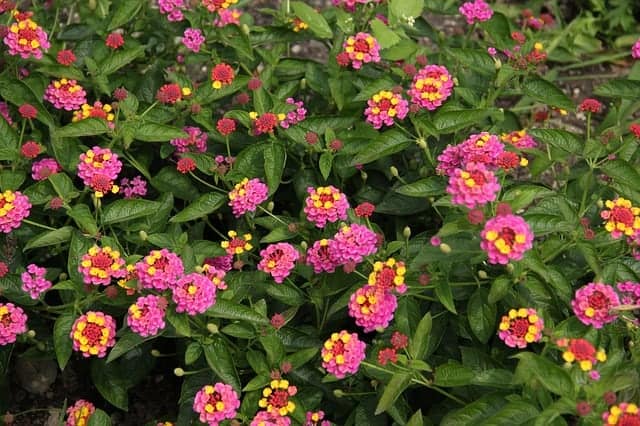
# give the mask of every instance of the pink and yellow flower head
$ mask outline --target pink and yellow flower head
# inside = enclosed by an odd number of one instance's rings
[[[242,16],[242,12],[236,9],[224,9],[218,11],[218,16],[214,20],[214,25],[217,27],[223,27],[229,25],[240,25],[240,17]]]
[[[133,332],[143,337],[154,336],[165,327],[165,323],[164,319],[167,302],[162,296],[154,295],[146,295],[148,296],[139,297],[134,304],[130,305],[127,316],[127,324]]]
[[[248,242],[252,240],[252,235],[248,233],[243,235],[242,237],[239,237],[236,231],[232,230],[228,231],[229,240],[220,242],[222,248],[224,248],[229,255],[239,255],[245,252],[253,249],[252,243]]]
[[[211,72],[212,87],[215,89],[219,89],[232,83],[235,77],[235,72],[233,68],[229,65],[225,63],[221,63],[214,66]]]
[[[502,317],[499,327],[498,335],[508,347],[524,349],[528,344],[540,341],[544,327],[544,323],[541,317],[539,317],[536,310],[532,308],[522,308],[518,309],[513,309],[509,310],[508,314]]]
[[[40,267],[35,264],[29,264],[27,267],[25,272],[21,274],[22,290],[28,293],[33,300],[38,299],[42,293],[48,290],[52,285],[51,281],[47,280],[45,277],[47,271],[46,268]]]
[[[219,12],[226,9],[235,4],[238,3],[238,0],[201,0],[203,6],[207,8],[211,12]]]
[[[428,65],[418,71],[414,77],[410,88],[407,92],[411,98],[412,103],[429,110],[434,110],[440,106],[452,94],[454,82],[448,71],[444,66],[434,65]]]
[[[345,377],[348,374],[354,374],[358,371],[360,364],[365,358],[365,352],[366,344],[358,339],[358,335],[354,333],[351,334],[344,330],[337,333],[333,333],[330,338],[324,342],[321,353],[322,361],[322,367],[329,373],[340,379]]]
[[[0,303],[0,347],[15,342],[18,335],[27,331],[27,316],[21,308],[11,303]]]
[[[517,148],[521,149],[536,148],[538,144],[533,137],[527,134],[526,130],[522,129],[523,130],[514,131],[510,133],[503,133],[501,136],[501,140],[514,146]]]
[[[115,118],[115,114],[113,113],[113,109],[111,104],[103,104],[99,101],[95,101],[93,105],[85,103],[81,106],[79,110],[74,111],[74,115],[71,121],[76,122],[88,118],[100,118],[108,122],[109,126],[113,129],[113,122]]]
[[[72,326],[70,336],[73,342],[73,350],[81,352],[84,357],[96,356],[100,358],[106,356],[107,349],[115,345],[116,325],[115,321],[110,315],[99,312],[90,311],[76,319]]]
[[[397,299],[392,293],[376,286],[366,285],[351,295],[348,307],[349,316],[355,319],[355,323],[359,326],[363,327],[365,332],[370,332],[376,330],[383,330],[387,328],[394,315],[397,305]]]
[[[204,312],[216,302],[216,287],[207,276],[199,273],[190,273],[179,279],[176,284],[172,287],[172,296],[173,300],[176,304],[176,312],[180,313],[185,312],[190,315],[196,315]]]
[[[236,218],[240,217],[248,212],[254,212],[259,204],[265,201],[268,197],[269,190],[267,185],[257,178],[250,179],[245,178],[233,187],[235,188],[229,192],[229,206],[231,206],[233,213]]]
[[[44,97],[45,100],[53,104],[54,108],[70,111],[80,108],[82,105],[87,103],[86,94],[85,90],[74,80],[63,78],[59,80],[54,80],[50,83],[45,92]]]
[[[638,39],[633,45],[631,50],[631,54],[634,59],[640,59],[640,39]]]
[[[103,181],[108,182],[113,186],[113,181],[116,180],[122,168],[122,162],[118,159],[118,155],[114,153],[108,148],[102,148],[96,146],[84,153],[79,156],[78,172],[78,176],[83,180],[84,184],[95,189],[99,186],[98,184]]]
[[[28,217],[32,206],[27,196],[18,191],[5,190],[4,192],[0,193],[0,232],[9,233],[14,229],[20,227],[23,220]]]
[[[336,268],[340,264],[338,260],[334,258],[333,254],[329,247],[329,240],[325,239],[321,239],[313,243],[312,247],[308,248],[306,256],[306,263],[313,267],[315,273],[327,272],[330,273],[334,272]]]
[[[10,55],[19,55],[24,59],[31,57],[38,59],[43,58],[43,51],[50,47],[47,34],[37,23],[30,19],[32,12],[20,12],[16,11],[12,12],[16,22],[10,25],[7,33],[4,38],[4,44],[8,46]]]
[[[504,151],[504,146],[498,136],[485,132],[471,135],[468,139],[457,145],[448,145],[445,149],[438,157],[438,166],[435,168],[438,174],[450,176],[456,168],[463,168],[469,163],[476,163],[483,164],[488,170],[494,170],[498,167],[498,163],[500,156]]]
[[[44,158],[38,161],[34,161],[32,165],[32,172],[31,177],[36,181],[40,181],[48,178],[49,176],[62,171],[62,169],[58,162],[53,158]]]
[[[184,0],[158,0],[158,4],[160,13],[167,16],[168,21],[173,22],[178,22],[183,20],[184,16],[183,12],[187,7]]]
[[[339,220],[346,220],[347,216],[347,212],[349,205],[346,195],[336,188],[330,185],[326,187],[320,187],[316,188],[310,187],[307,188],[308,196],[305,200],[305,204],[304,211],[308,220],[312,222],[319,228],[324,228],[327,222],[336,222]]]
[[[304,426],[330,426],[331,424],[328,420],[324,420],[325,414],[323,411],[317,411],[315,412],[307,411]]]
[[[363,258],[377,252],[377,238],[376,234],[364,225],[354,224],[342,226],[333,239],[329,240],[329,248],[332,253],[333,258],[342,265],[352,262],[356,264],[362,262]]]
[[[269,245],[260,252],[261,260],[258,265],[257,269],[270,274],[276,283],[282,283],[286,277],[288,277],[295,266],[296,261],[300,258],[299,253],[294,246],[288,243],[277,243]]]
[[[175,152],[179,154],[187,152],[191,152],[202,153],[207,151],[207,140],[208,136],[206,132],[203,132],[200,128],[192,126],[185,126],[182,130],[188,134],[188,138],[178,138],[170,140],[170,144],[175,147]]]
[[[108,246],[102,247],[92,246],[87,253],[82,256],[81,261],[77,270],[83,275],[83,283],[97,285],[110,285],[112,278],[122,278],[126,276],[125,260],[121,258],[120,252]]]
[[[286,416],[281,416],[277,413],[275,411],[271,412],[264,410],[259,410],[255,415],[251,421],[250,426],[290,426],[292,422],[290,417]]]
[[[631,201],[621,197],[614,200],[606,200],[605,205],[608,210],[603,210],[600,214],[601,218],[605,220],[605,229],[611,233],[612,238],[619,238],[624,235],[630,237],[637,233],[640,229],[640,208],[632,206]]]
[[[232,419],[237,415],[237,410],[240,406],[240,401],[237,394],[230,385],[218,382],[213,385],[206,385],[196,393],[193,405],[193,410],[199,414],[200,421],[209,425],[217,425],[224,420]]]
[[[373,270],[369,275],[368,280],[368,284],[382,289],[386,291],[390,291],[394,290],[401,294],[405,293],[407,288],[405,281],[406,268],[404,262],[395,260],[394,258],[389,258],[384,262],[376,261],[373,266]]]
[[[588,372],[592,370],[595,364],[599,362],[605,362],[607,358],[605,351],[601,349],[597,350],[587,339],[577,338],[579,339],[562,339],[557,342],[558,346],[564,351],[562,356],[568,365],[572,365],[576,361],[582,371]]]
[[[518,260],[522,259],[524,253],[532,247],[533,235],[528,224],[522,217],[511,214],[506,214],[497,216],[487,221],[481,235],[481,248],[487,252],[489,263],[496,264],[506,264],[513,260]]]
[[[348,57],[351,64],[354,69],[360,69],[364,63],[375,63],[380,62],[381,59],[379,54],[380,46],[376,39],[368,33],[360,32],[353,36],[349,36],[343,44],[343,48]]]
[[[486,168],[482,163],[475,163],[471,162],[466,164],[464,168],[456,168],[449,177],[449,182],[446,190],[452,197],[451,204],[458,205],[463,205],[470,209],[495,201],[497,195],[500,190],[500,186],[494,173]]]
[[[153,250],[140,261],[135,264],[136,272],[139,284],[144,288],[148,289],[165,290],[173,286],[184,273],[184,267],[182,261],[178,255],[165,248],[160,250]]]
[[[366,121],[371,124],[375,129],[379,129],[385,126],[392,126],[396,118],[400,120],[404,119],[409,111],[409,106],[408,101],[403,98],[401,94],[386,90],[382,90],[371,97],[367,103],[368,107],[363,111],[366,117]]]
[[[291,20],[290,20],[293,32],[300,32],[308,29],[309,25],[301,19],[298,17],[296,17]]]
[[[81,399],[76,401],[73,405],[68,408],[66,412],[68,416],[64,426],[87,426],[89,419],[96,409],[93,403],[86,400]]]
[[[571,303],[574,313],[582,323],[592,326],[597,329],[601,328],[606,324],[613,322],[617,319],[617,315],[610,310],[620,305],[619,297],[612,286],[601,283],[589,283],[576,291],[575,296]]]
[[[287,416],[295,410],[296,406],[294,402],[289,399],[297,393],[297,387],[290,385],[288,380],[271,380],[269,387],[264,388],[262,392],[262,397],[258,402],[259,407],[264,409],[271,414],[276,414],[282,417]]]
[[[604,426],[633,426],[640,425],[640,411],[638,407],[635,403],[622,402],[621,404],[611,406],[608,410],[602,414],[602,419],[604,422]]]
[[[224,281],[226,274],[225,270],[217,268],[217,267],[210,264],[205,263],[202,267],[202,274],[209,278],[217,290],[225,290],[227,287],[226,282]]]
[[[483,22],[489,20],[493,16],[493,11],[489,5],[483,0],[476,0],[472,1],[466,2],[459,8],[459,12],[465,17],[468,24],[472,25],[477,22]]]

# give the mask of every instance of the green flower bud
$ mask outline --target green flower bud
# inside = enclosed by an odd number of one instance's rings
[[[451,253],[452,249],[449,245],[445,243],[441,243],[439,247],[441,252],[445,254],[447,254]]]
[[[144,230],[140,230],[142,231],[139,231],[139,236],[142,241],[146,241],[148,239],[148,235]]]
[[[212,323],[208,323],[207,326],[207,330],[212,334],[217,334],[219,331],[218,327],[216,324]]]
[[[403,235],[405,239],[409,239],[411,236],[411,230],[409,226],[405,226],[403,230]]]
[[[478,277],[481,279],[486,279],[488,278],[488,274],[483,270],[479,270],[478,273]]]
[[[178,367],[174,369],[174,375],[178,377],[180,377],[184,376],[185,372],[183,369]]]
[[[395,178],[399,177],[399,173],[398,169],[394,166],[390,166],[390,168],[389,170],[392,176],[397,177]]]

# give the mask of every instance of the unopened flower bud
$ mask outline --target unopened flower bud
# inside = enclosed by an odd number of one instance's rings
[[[392,176],[397,177],[395,178],[399,177],[399,173],[398,169],[394,166],[390,166],[389,170]]]
[[[304,250],[306,251],[308,248],[308,243],[306,241],[302,241],[300,244],[300,247]]]
[[[439,248],[442,253],[447,254],[451,253],[452,249],[451,248],[448,244],[444,243],[439,244]]]
[[[219,331],[218,327],[216,324],[212,323],[208,323],[207,326],[207,330],[212,334],[217,334]]]
[[[300,81],[300,87],[302,90],[306,89],[307,83],[306,78],[302,78]]]
[[[59,275],[59,280],[62,281],[66,280],[68,278],[68,274],[64,272],[61,272]]]
[[[243,24],[241,27],[242,32],[246,35],[249,35],[251,31],[249,26],[247,24]]]
[[[405,226],[403,230],[403,235],[405,239],[409,239],[411,236],[411,230],[409,226]]]
[[[148,235],[144,230],[140,230],[142,231],[139,231],[139,236],[141,240],[146,241],[148,239]]]
[[[273,201],[270,201],[267,205],[267,207],[266,207],[269,212],[272,212],[274,208],[274,206],[275,206]]]
[[[604,203],[602,199],[598,199],[597,203],[596,203],[598,208],[602,209],[604,207]]]
[[[151,352],[150,352],[153,357],[159,357],[161,356],[161,352],[160,351],[156,349],[152,349]]]
[[[29,331],[28,329],[27,336],[30,338],[34,338],[36,335],[36,331],[32,329],[30,329]]]
[[[46,348],[45,344],[42,342],[38,342],[36,346],[37,350],[40,351],[44,351]]]
[[[184,376],[185,372],[183,369],[178,367],[174,369],[174,375],[178,377],[180,377]]]
[[[333,392],[335,397],[340,398],[345,396],[345,393],[340,389],[335,389]]]
[[[502,66],[502,63],[500,59],[495,59],[494,62],[494,67],[496,70],[500,70]]]
[[[423,150],[427,148],[427,144],[425,139],[421,137],[416,140],[416,144]]]
[[[506,265],[506,269],[508,273],[513,273],[514,269],[515,269],[514,265],[511,263],[510,263]]]

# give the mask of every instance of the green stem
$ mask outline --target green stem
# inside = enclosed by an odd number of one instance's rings
[[[156,101],[150,105],[146,110],[141,113],[140,118],[144,117],[147,113],[151,111],[158,103],[158,101]]]
[[[227,195],[228,193],[220,188],[217,187],[205,181],[196,175],[192,172],[189,172],[190,177],[191,176],[199,182],[208,187],[214,190],[224,194]]]
[[[57,229],[52,227],[35,222],[32,221],[27,219],[23,219],[22,222],[26,223],[33,226],[40,227],[40,228],[52,231],[56,231]]]
[[[258,209],[260,210],[282,224],[286,227],[290,226],[289,225],[288,223],[284,222],[284,221],[273,214],[271,212],[260,205],[257,205]]]

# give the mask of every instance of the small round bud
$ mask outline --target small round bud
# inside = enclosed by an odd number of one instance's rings
[[[340,398],[345,396],[345,393],[340,389],[335,389],[333,392],[335,397]]]
[[[161,355],[160,351],[156,349],[152,349],[151,352],[150,352],[153,357],[160,357]]]
[[[479,270],[478,273],[478,277],[481,279],[486,279],[488,278],[488,274],[483,270]]]
[[[405,239],[409,239],[411,236],[411,230],[409,226],[405,226],[403,230],[403,235]]]
[[[208,323],[207,326],[207,330],[212,334],[217,334],[219,331],[218,327],[216,324],[212,323]]]
[[[242,32],[246,35],[249,35],[251,31],[249,26],[247,24],[243,24],[241,27]]]
[[[392,176],[397,178],[398,176],[399,178],[399,173],[398,169],[394,166],[390,166],[389,170]]]
[[[302,78],[300,81],[300,87],[302,90],[306,89],[307,83],[307,82],[306,78]]]
[[[272,212],[274,208],[275,205],[273,201],[270,201],[267,205],[267,210],[270,212]]]
[[[496,70],[500,70],[502,66],[502,63],[500,59],[495,59],[494,62],[494,67]]]
[[[43,352],[41,351],[45,351],[46,347],[44,343],[42,342],[38,342],[36,345],[37,350]]]
[[[34,338],[36,335],[36,331],[32,329],[30,329],[29,331],[28,329],[27,336],[30,338]]]
[[[510,263],[506,265],[506,269],[508,273],[513,273],[514,269],[515,269],[514,265],[511,263]]]
[[[416,140],[416,144],[422,149],[427,149],[427,144],[425,139],[421,137]]]
[[[308,243],[306,241],[302,241],[300,244],[300,246],[303,250],[307,250],[308,248]]]
[[[61,272],[59,275],[59,280],[62,281],[67,280],[68,278],[68,274],[64,272]]]
[[[361,176],[362,180],[366,182],[366,181],[368,177],[367,173],[365,171],[361,171]]]
[[[198,266],[195,267],[195,272],[199,273],[203,273],[204,272],[204,268],[203,267],[198,265]]]
[[[451,248],[448,244],[444,243],[439,244],[439,248],[442,253],[447,254],[451,253],[452,249]]]
[[[183,369],[178,367],[174,369],[174,375],[178,377],[180,377],[184,376],[185,372]]]
[[[598,199],[597,203],[596,203],[598,208],[602,209],[604,207],[604,203],[602,199]]]
[[[141,240],[146,241],[148,239],[148,235],[144,230],[140,230],[142,231],[139,231],[139,236]]]

